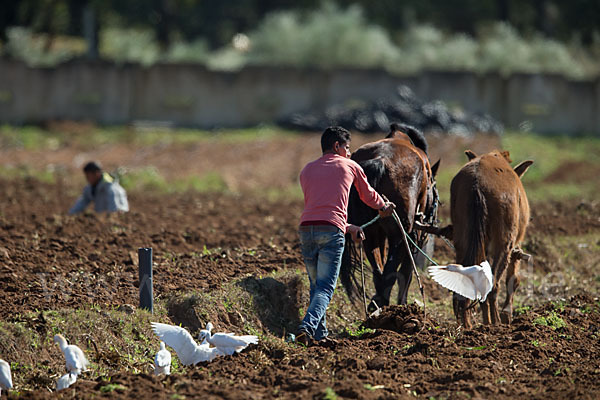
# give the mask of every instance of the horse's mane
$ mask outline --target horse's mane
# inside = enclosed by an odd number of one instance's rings
[[[393,137],[393,134],[397,131],[404,133],[409,137],[413,144],[413,145],[422,150],[428,155],[428,144],[426,139],[423,133],[419,130],[413,126],[405,124],[399,123],[392,123],[390,126],[390,132],[387,137],[388,138]]]

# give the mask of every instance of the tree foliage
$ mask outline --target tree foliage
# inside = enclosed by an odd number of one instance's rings
[[[89,5],[96,10],[101,25],[116,25],[151,29],[159,43],[164,46],[174,39],[194,40],[200,37],[204,38],[212,48],[222,47],[235,33],[250,31],[270,12],[295,9],[306,10],[319,8],[323,1],[316,0],[86,0],[3,0],[0,10],[0,40],[6,40],[6,29],[11,26],[27,26],[33,31],[51,34],[83,35],[83,11]],[[430,24],[448,32],[460,32],[474,35],[480,27],[493,21],[505,21],[517,28],[520,33],[541,32],[546,36],[561,40],[569,40],[575,35],[587,44],[591,43],[595,34],[600,28],[600,2],[596,0],[431,0],[338,0],[337,4],[345,8],[352,5],[359,5],[365,11],[367,20],[373,24],[382,26],[392,34],[406,29],[415,24]]]
[[[233,70],[250,64],[329,67],[383,67],[395,73],[412,73],[424,69],[436,69],[481,72],[554,72],[577,78],[597,76],[600,67],[600,35],[593,20],[600,8],[592,1],[574,0],[570,3],[546,0],[449,0],[445,1],[415,0],[392,1],[340,0],[336,3],[316,0],[229,0],[224,2],[208,0],[32,0],[5,1],[6,7],[0,8],[0,21],[3,25],[4,43],[0,43],[0,50],[31,65],[51,65],[86,54],[86,36],[99,44],[97,51],[87,52],[91,56],[98,53],[104,58],[120,62],[135,62],[148,65],[158,62],[198,62],[212,69]],[[570,40],[561,42],[560,36]]]

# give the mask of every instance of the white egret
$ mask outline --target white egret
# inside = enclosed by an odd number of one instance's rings
[[[212,334],[212,324],[208,323],[206,328],[200,332],[200,339],[204,339],[210,344],[214,346],[226,355],[231,355],[236,352],[240,352],[250,344],[258,344],[258,337],[253,335],[236,336],[232,333],[218,333]]]
[[[160,349],[157,353],[155,357],[154,363],[155,367],[154,372],[156,376],[162,374],[166,375],[170,375],[171,359],[171,353],[167,350],[163,341],[160,341]]]
[[[56,383],[56,387],[57,391],[60,391],[65,389],[69,387],[76,382],[77,378],[77,374],[71,373],[69,372],[58,379]]]
[[[223,354],[216,348],[211,348],[208,342],[198,345],[194,340],[190,333],[182,327],[153,322],[151,323],[154,333],[167,345],[173,348],[183,365],[193,365],[202,362],[211,361],[218,356]]]
[[[78,375],[82,372],[86,370],[89,365],[89,362],[83,352],[78,346],[74,345],[69,345],[66,339],[62,335],[58,334],[54,336],[54,343],[57,343],[63,354],[65,358],[66,362],[66,368],[68,372]]]
[[[446,266],[431,266],[427,269],[433,280],[442,286],[471,300],[477,300],[484,302],[492,288],[493,282],[493,278],[490,265],[486,260],[479,265],[465,267],[457,264],[450,264]]]
[[[208,321],[204,329],[210,332],[211,332],[214,327],[212,323]],[[201,333],[199,336],[199,339],[202,339],[201,344],[206,345],[210,345],[208,342],[206,337],[202,337]]]
[[[0,396],[3,389],[7,391],[13,388],[12,380],[11,371],[9,363],[1,359],[0,360]]]

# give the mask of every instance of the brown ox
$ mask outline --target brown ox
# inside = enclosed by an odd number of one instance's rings
[[[479,156],[468,149],[465,153],[470,160],[451,181],[451,204],[452,236],[456,251],[456,262],[463,265],[478,265],[489,257],[493,260],[492,269],[494,280],[492,289],[485,302],[481,304],[484,324],[497,324],[502,316],[503,323],[511,323],[513,295],[519,284],[518,272],[520,259],[523,255],[518,246],[523,239],[530,216],[528,201],[520,178],[534,161],[524,161],[513,169],[510,165],[509,153],[496,151]],[[469,300],[457,294],[453,295],[453,304],[455,315],[466,327],[470,327],[469,312]],[[497,306],[498,283],[507,269],[506,286],[507,294],[501,316]]]

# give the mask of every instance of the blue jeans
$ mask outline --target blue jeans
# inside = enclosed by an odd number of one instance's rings
[[[310,282],[310,303],[305,316],[298,329],[305,331],[316,340],[321,340],[328,335],[326,324],[326,311],[334,292],[340,268],[345,241],[345,236],[338,228],[327,226],[309,226],[299,231],[302,255],[304,259]]]

